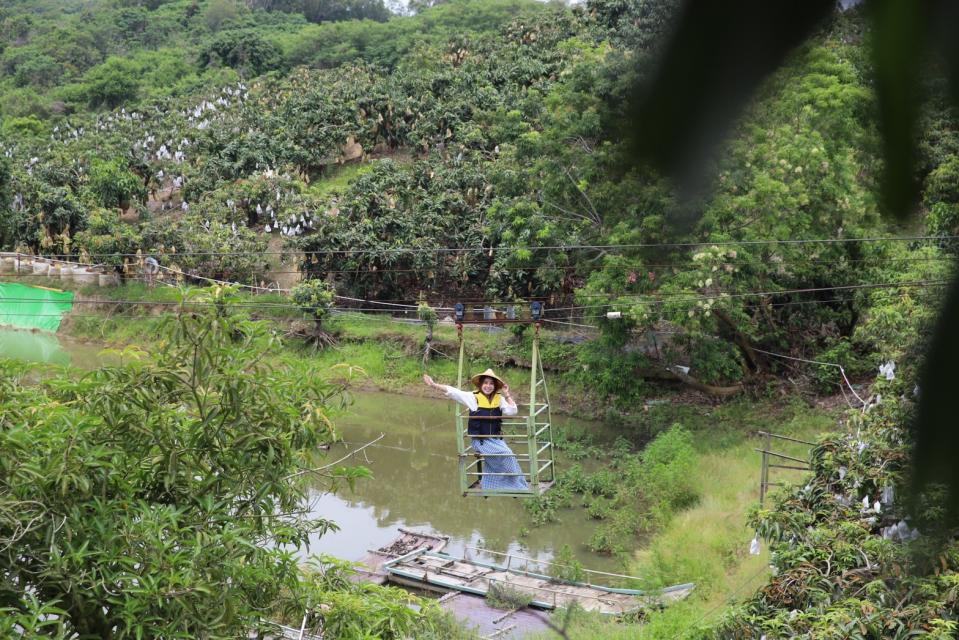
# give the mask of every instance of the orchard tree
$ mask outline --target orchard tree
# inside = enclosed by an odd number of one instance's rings
[[[333,285],[323,280],[317,279],[309,279],[294,286],[291,295],[293,302],[300,306],[301,310],[310,315],[315,324],[315,331],[312,337],[315,342],[330,344],[332,339],[322,328],[322,322],[329,314],[335,300],[335,291]]]
[[[132,201],[142,201],[146,195],[146,190],[141,179],[131,171],[123,160],[117,158],[112,160],[95,159],[91,162],[88,185],[99,205],[106,207],[114,207],[125,208],[129,207]]]
[[[104,107],[108,109],[114,109],[127,102],[135,101],[139,90],[138,70],[130,61],[117,57],[113,57],[89,71],[84,77],[84,81],[88,100],[92,108]]]
[[[251,75],[258,75],[278,66],[281,52],[278,47],[254,30],[232,29],[222,32],[212,39],[200,53],[199,62],[202,68],[219,65],[228,66]]]
[[[317,371],[304,375],[272,368],[268,355],[277,344],[264,325],[229,314],[203,314],[186,307],[164,330],[163,347],[150,356],[133,348],[122,353],[123,365],[101,367],[82,376],[36,379],[27,366],[3,362],[0,384],[0,606],[0,629],[17,636],[124,638],[155,637],[246,637],[251,630],[266,629],[261,618],[282,596],[298,594],[300,570],[297,557],[286,549],[305,546],[310,535],[334,529],[333,522],[303,512],[305,486],[294,481],[318,447],[334,438],[327,407],[339,400],[342,388],[326,381]],[[340,470],[336,474],[355,477],[363,472]]]

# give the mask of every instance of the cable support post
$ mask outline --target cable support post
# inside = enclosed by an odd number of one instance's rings
[[[787,436],[772,433],[763,431],[759,431],[758,434],[764,436],[768,436],[770,437],[811,446],[815,446],[816,443],[811,442]]]
[[[809,461],[798,458],[786,455],[763,449],[755,448],[754,447],[754,451],[768,455],[793,461],[805,464],[808,464]]]

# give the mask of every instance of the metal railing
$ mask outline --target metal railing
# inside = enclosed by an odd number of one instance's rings
[[[526,569],[514,569],[510,567],[513,559],[520,560],[528,564],[543,565],[578,571],[582,571],[587,576],[585,584],[588,586],[595,586],[593,582],[589,577],[593,575],[609,577],[625,580],[638,581],[640,577],[621,574],[613,573],[571,566],[549,561],[539,560],[516,554],[505,552],[500,552],[488,549],[470,545],[464,545],[464,549],[469,549],[488,555],[505,557],[507,562],[504,568],[508,571],[512,571],[526,575],[534,575]]]
[[[759,434],[764,440],[763,448],[755,448],[754,450],[762,454],[759,502],[761,507],[770,487],[777,486],[785,486],[783,482],[770,482],[769,477],[770,469],[779,469],[799,471],[810,471],[809,459],[803,459],[772,451],[772,439],[786,441],[806,445],[812,447],[815,443],[783,435],[760,431]],[[770,457],[797,463],[792,465],[786,464],[778,464],[770,462]]]

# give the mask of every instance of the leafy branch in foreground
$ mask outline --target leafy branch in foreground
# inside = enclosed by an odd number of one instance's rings
[[[274,340],[262,324],[226,312],[204,315],[184,312],[170,322],[154,360],[101,368],[82,376],[60,373],[32,382],[24,365],[0,362],[0,601],[0,634],[28,632],[61,637],[131,638],[136,637],[238,637],[263,626],[261,619],[282,593],[297,592],[301,571],[294,549],[337,525],[301,513],[306,488],[287,477],[308,462],[307,454],[334,437],[326,409],[344,390],[317,374],[295,376],[268,364]]]

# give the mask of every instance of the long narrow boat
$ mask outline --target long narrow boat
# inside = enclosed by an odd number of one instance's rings
[[[473,560],[455,558],[446,554],[425,549],[418,549],[407,554],[383,563],[381,568],[391,582],[419,588],[424,588],[442,592],[459,591],[485,597],[493,589],[500,588],[528,598],[530,606],[545,609],[569,608],[574,603],[584,609],[611,615],[623,615],[651,607],[660,607],[688,596],[694,587],[692,583],[681,584],[653,591],[612,587],[564,580],[530,571]]]
[[[379,584],[386,582],[387,574],[381,569],[384,563],[418,550],[438,552],[443,550],[449,542],[449,536],[426,533],[399,527],[399,536],[388,544],[374,550],[368,550],[366,555],[358,561],[354,568],[356,572],[352,578],[356,582],[373,582]]]

